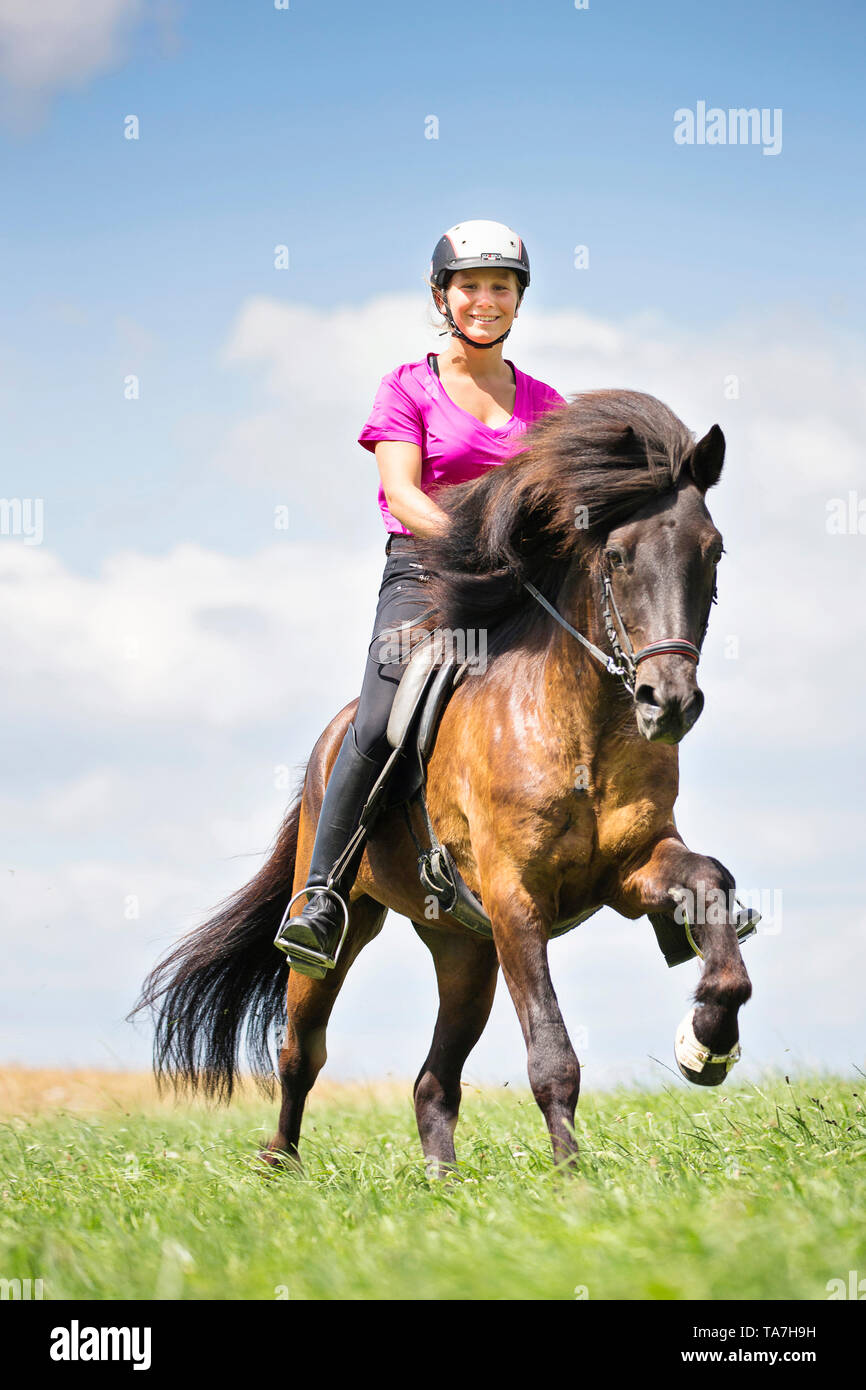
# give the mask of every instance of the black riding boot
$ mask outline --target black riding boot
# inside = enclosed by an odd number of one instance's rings
[[[308,890],[322,889],[326,891],[312,892],[302,912],[282,921],[274,944],[288,956],[292,970],[316,978],[324,978],[326,971],[333,968],[348,912],[348,896],[358,870],[361,854],[355,853],[338,880],[327,890],[327,882],[335,865],[358,826],[365,802],[384,764],[361,753],[357,748],[354,725],[349,725],[327,784],[318,823],[307,883]]]

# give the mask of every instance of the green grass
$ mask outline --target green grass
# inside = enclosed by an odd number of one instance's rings
[[[344,1092],[311,1103],[302,1141],[306,1172],[263,1177],[254,1152],[271,1134],[276,1107],[249,1095],[226,1111],[188,1105],[7,1116],[0,1123],[0,1277],[44,1279],[44,1298],[329,1299],[572,1299],[581,1285],[591,1299],[826,1299],[826,1281],[866,1269],[866,1200],[863,1181],[866,1117],[859,1081],[822,1078],[698,1091],[673,1085],[659,1092],[625,1090],[582,1097],[578,1113],[580,1171],[572,1179],[553,1173],[544,1125],[529,1093],[466,1091],[458,1134],[459,1176],[447,1183],[427,1182],[408,1097]]]

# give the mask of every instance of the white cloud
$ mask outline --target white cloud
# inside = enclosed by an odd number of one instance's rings
[[[16,115],[26,123],[39,114],[53,93],[82,86],[95,75],[118,66],[126,57],[129,30],[142,14],[141,0],[76,0],[72,5],[66,0],[0,0],[0,73],[7,87],[5,115]]]
[[[0,546],[0,636],[17,655],[2,697],[14,709],[53,717],[61,710],[82,712],[91,718],[130,718],[160,722],[169,720],[232,726],[281,711],[286,719],[312,702],[342,692],[342,704],[353,697],[373,621],[368,594],[375,593],[383,559],[381,550],[359,554],[332,546],[307,546],[286,540],[252,557],[229,557],[186,543],[159,557],[125,552],[108,559],[97,579],[70,572],[58,557],[41,547]]]
[[[851,480],[859,455],[859,425],[866,402],[863,348],[847,340],[821,339],[803,324],[798,346],[786,340],[793,336],[790,325],[723,324],[704,335],[686,334],[647,314],[615,325],[577,312],[529,312],[503,350],[525,370],[555,385],[564,395],[583,390],[617,386],[648,391],[664,400],[699,434],[719,419],[737,447],[728,470],[782,494]],[[420,359],[427,350],[443,350],[445,342],[429,324],[427,300],[412,294],[380,296],[364,305],[323,311],[257,296],[243,304],[220,356],[224,368],[251,367],[273,401],[273,419],[283,422],[271,441],[271,458],[242,451],[234,461],[238,477],[286,477],[287,467],[304,476],[303,456],[317,438],[358,455],[354,441],[372,403],[372,392],[381,376],[399,362]],[[241,439],[245,430],[263,426],[238,421]],[[233,456],[230,439],[223,459]]]
[[[94,576],[82,576],[47,548],[0,541],[0,641],[10,654],[0,695],[0,718],[52,744],[50,782],[25,772],[22,796],[7,789],[0,811],[19,872],[0,883],[21,986],[34,989],[33,1017],[74,1018],[85,1061],[87,1037],[108,1030],[107,1015],[81,1016],[63,979],[79,976],[108,989],[122,957],[125,997],[112,1005],[114,1019],[161,945],[252,875],[289,799],[272,781],[275,761],[306,758],[319,731],[359,688],[384,556],[375,506],[376,462],[355,443],[381,374],[444,344],[426,324],[426,304],[417,296],[387,296],[357,307],[324,311],[257,298],[242,306],[220,357],[224,373],[247,372],[265,402],[230,428],[217,459],[237,488],[267,489],[290,505],[289,531],[270,532],[256,553],[228,555],[182,540],[159,553],[115,552]],[[772,1061],[778,1037],[801,1040],[800,1021],[808,1012],[815,1056],[840,1000],[849,1019],[857,1018],[856,971],[863,924],[850,913],[862,825],[856,781],[862,742],[858,696],[865,674],[861,598],[864,537],[827,534],[824,503],[857,482],[863,363],[849,343],[757,324],[722,325],[704,337],[684,335],[647,316],[624,324],[533,311],[522,318],[508,351],[523,369],[563,391],[618,385],[653,391],[700,434],[718,419],[730,441],[725,474],[708,500],[729,548],[701,671],[708,708],[684,749],[680,824],[696,830],[697,847],[719,854],[745,884],[786,885],[797,872],[820,878],[830,850],[850,860],[852,880],[834,884],[836,924],[816,923],[785,886],[785,933],[753,948],[756,1001],[747,1015],[756,1055]],[[555,980],[572,1022],[590,1027],[590,1078],[604,1074],[612,1058],[670,1056],[670,1035],[694,980],[685,970],[667,974],[648,931],[613,919],[590,924],[552,949]],[[387,947],[374,944],[353,972],[330,1053],[339,1072],[413,1072],[425,1049],[435,1013],[431,967],[406,922],[390,922]],[[502,988],[490,1033],[468,1069],[476,1075],[522,1073],[522,1045]],[[713,778],[721,772],[742,772],[743,807],[719,800]],[[357,1037],[372,1007],[385,1020],[358,1063]],[[811,949],[832,928],[833,950],[821,949],[821,1000],[815,1003]],[[130,892],[142,895],[142,925],[125,931],[121,906]],[[723,383],[738,376],[739,399],[726,399]],[[276,758],[273,729],[283,721],[287,735]],[[76,766],[57,753],[71,734]],[[40,935],[53,920],[50,960]],[[724,654],[731,634],[740,643],[735,660]],[[305,530],[311,517],[321,522],[318,541]],[[405,1018],[389,1001],[408,1000]],[[124,732],[108,749],[106,733]]]
[[[628,323],[610,324],[579,313],[528,312],[515,331],[513,353],[525,371],[555,385],[563,394],[605,386],[625,386],[658,394],[699,435],[718,419],[729,440],[723,481],[707,498],[730,551],[720,571],[720,606],[713,615],[703,669],[717,679],[715,716],[721,729],[736,728],[738,740],[776,744],[799,737],[813,724],[829,740],[849,738],[860,719],[854,701],[846,695],[864,675],[862,646],[863,616],[857,599],[863,537],[827,535],[827,498],[844,495],[859,480],[865,375],[862,348],[803,325],[735,322],[703,335],[678,333],[655,316],[643,315]],[[398,361],[415,360],[443,343],[427,325],[426,300],[415,295],[389,295],[362,306],[324,311],[255,297],[242,306],[221,356],[225,367],[254,369],[272,407],[236,423],[217,460],[235,479],[254,487],[280,482],[294,508],[298,535],[312,516],[324,520],[326,534],[351,535],[359,516],[371,516],[378,480],[374,460],[355,443],[380,376]],[[724,639],[731,634],[739,641],[739,658],[722,658]],[[837,681],[839,652],[845,647],[846,686]],[[718,707],[719,685],[728,704]]]

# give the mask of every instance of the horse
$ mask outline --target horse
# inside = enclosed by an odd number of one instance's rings
[[[349,925],[335,966],[322,980],[291,972],[272,942],[288,896],[304,886],[326,780],[358,701],[349,702],[322,731],[269,857],[255,877],[169,953],[147,978],[133,1014],[148,1006],[155,1014],[154,1064],[158,1076],[230,1099],[243,1045],[255,1075],[272,1078],[271,1031],[286,1022],[276,1066],[282,1097],[277,1132],[260,1155],[270,1165],[300,1161],[299,1142],[305,1100],[325,1062],[327,1022],[357,954],[379,933],[388,909],[408,918],[433,957],[440,1001],[432,1042],[414,1086],[415,1117],[428,1170],[436,1176],[453,1171],[462,1070],[489,1017],[500,968],[516,1009],[526,1045],[529,1084],[548,1128],[554,1164],[573,1165],[578,1155],[574,1126],[581,1070],[551,982],[547,945],[553,936],[605,905],[631,921],[648,914],[662,945],[684,931],[703,965],[692,1008],[677,1033],[675,1053],[683,1075],[698,1085],[720,1085],[739,1054],[738,1012],[752,992],[741,952],[733,876],[716,858],[687,849],[675,825],[679,743],[703,711],[696,669],[709,618],[723,542],[705,502],[722,471],[726,442],[717,424],[699,441],[664,403],[641,391],[583,392],[536,422],[513,457],[470,482],[439,490],[437,501],[451,521],[445,533],[416,540],[429,580],[432,623],[455,633],[478,629],[486,634],[486,660],[456,687],[443,712],[427,767],[426,803],[433,826],[493,924],[491,941],[442,912],[433,917],[415,866],[421,807],[384,810],[365,845],[349,905]]]

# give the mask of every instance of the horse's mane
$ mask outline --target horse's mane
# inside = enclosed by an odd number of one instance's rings
[[[553,601],[573,560],[592,567],[610,530],[642,507],[657,493],[676,488],[695,448],[694,437],[672,411],[653,396],[636,391],[602,390],[579,394],[566,406],[545,414],[528,430],[522,451],[476,480],[442,489],[435,500],[451,521],[444,535],[416,539],[419,557],[430,572],[428,593],[435,625],[453,630],[487,628],[487,653],[492,656],[517,645],[532,625],[545,620],[545,613],[522,586],[527,579]]]

